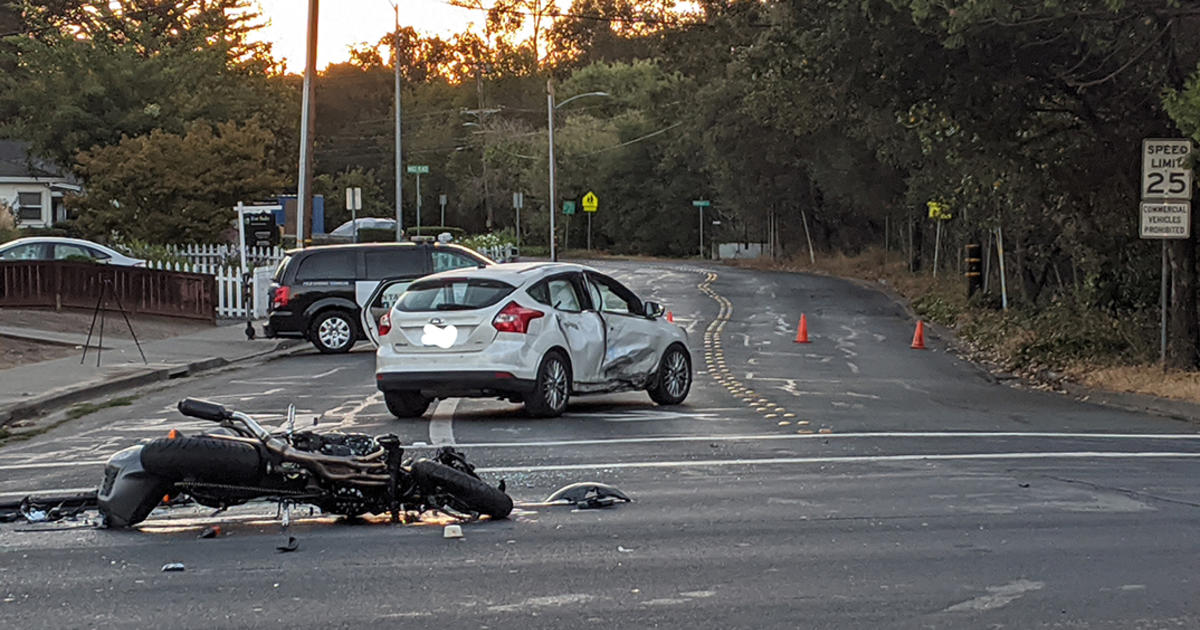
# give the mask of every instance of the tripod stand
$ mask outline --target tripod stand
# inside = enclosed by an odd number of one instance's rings
[[[105,317],[107,311],[105,298],[107,293],[111,293],[122,315],[135,344],[144,363],[148,362],[131,324],[126,311],[123,306],[117,293],[112,286],[112,278],[101,278],[102,282],[87,339],[85,343],[80,364],[84,364],[98,317],[100,325],[96,351],[96,366],[100,367],[102,354]]]

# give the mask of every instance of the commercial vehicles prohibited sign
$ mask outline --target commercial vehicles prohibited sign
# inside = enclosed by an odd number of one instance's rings
[[[1140,237],[1146,239],[1185,239],[1190,237],[1190,202],[1184,201],[1157,202],[1149,201],[1142,201],[1141,206]]]
[[[1183,200],[1192,198],[1193,172],[1189,156],[1193,149],[1191,141],[1187,139],[1144,139],[1142,162],[1143,167],[1141,197],[1145,199],[1178,199]]]

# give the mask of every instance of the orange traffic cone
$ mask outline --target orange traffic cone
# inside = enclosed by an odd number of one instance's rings
[[[926,349],[924,338],[924,326],[923,321],[918,320],[912,342],[911,347],[913,349]]]
[[[676,322],[675,321],[672,312],[668,310],[666,314],[666,321],[672,323]]]
[[[808,336],[807,323],[806,315],[802,314],[799,322],[797,334],[794,343],[810,343]]]

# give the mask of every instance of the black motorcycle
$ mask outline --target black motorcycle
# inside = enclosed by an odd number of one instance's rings
[[[109,458],[96,500],[108,527],[128,527],[143,521],[159,503],[186,495],[200,505],[221,509],[253,500],[271,500],[287,503],[313,505],[328,513],[354,517],[365,514],[390,514],[393,522],[409,511],[437,509],[466,516],[486,515],[495,519],[507,517],[514,505],[504,490],[484,483],[458,451],[443,446],[432,459],[405,460],[399,438],[392,434],[373,437],[365,434],[294,432],[294,408],[289,408],[287,431],[272,435],[249,416],[209,401],[186,399],[177,404],[181,414],[220,423],[220,428],[205,434],[186,436],[174,430],[166,437],[120,451]]]

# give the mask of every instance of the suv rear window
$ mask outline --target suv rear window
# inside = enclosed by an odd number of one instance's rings
[[[380,280],[391,277],[412,276],[419,276],[424,275],[424,257],[422,251],[414,247],[406,247],[402,246],[365,252],[366,274],[366,280]]]
[[[314,253],[302,259],[296,277],[297,281],[335,280],[350,281],[355,280],[356,274],[355,251],[329,251]]]
[[[447,278],[414,283],[401,297],[395,308],[400,311],[411,312],[455,310],[470,310],[484,308],[494,305],[514,290],[513,286],[501,281],[486,279]]]
[[[292,258],[290,255],[285,255],[278,264],[273,275],[273,281],[282,285],[284,274],[288,265]]]

